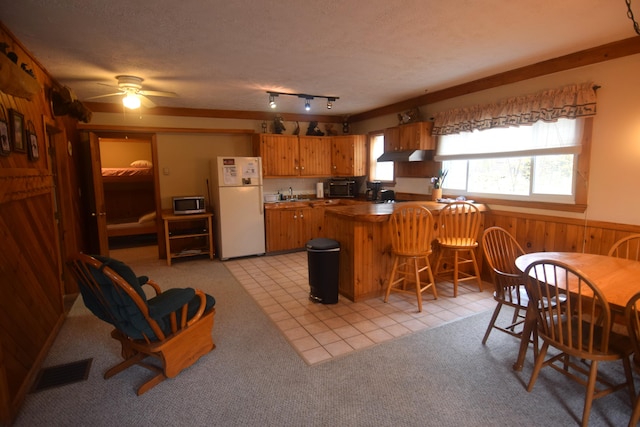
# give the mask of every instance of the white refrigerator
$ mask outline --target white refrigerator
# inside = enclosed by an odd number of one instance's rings
[[[230,258],[254,255],[261,255],[265,253],[264,209],[263,198],[261,157],[218,157],[210,162],[210,179],[211,200],[215,214],[217,253],[221,260],[226,260]]]

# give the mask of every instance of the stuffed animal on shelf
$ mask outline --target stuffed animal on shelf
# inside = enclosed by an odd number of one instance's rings
[[[306,134],[308,136],[323,136],[326,134],[319,129],[317,121],[310,121],[309,124]]]
[[[330,123],[325,125],[325,131],[326,135],[331,136],[337,136],[338,132],[334,129],[334,125]]]
[[[277,134],[282,134],[286,129],[285,125],[284,124],[284,120],[282,116],[278,115],[277,114],[274,120],[274,133]]]

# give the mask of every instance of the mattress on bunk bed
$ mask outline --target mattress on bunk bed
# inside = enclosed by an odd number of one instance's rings
[[[151,212],[140,217],[140,218],[127,221],[111,223],[107,223],[107,232],[108,236],[128,236],[144,234],[153,234],[157,233],[157,230],[155,218],[155,212]]]
[[[129,177],[148,176],[152,176],[152,168],[130,167],[125,168],[102,168],[101,171],[103,177]]]

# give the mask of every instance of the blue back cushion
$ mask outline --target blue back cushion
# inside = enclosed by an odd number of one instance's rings
[[[81,287],[81,291],[85,304],[97,317],[113,325],[127,335],[135,339],[143,339],[145,335],[151,339],[157,339],[142,313],[133,300],[122,290],[113,286],[110,280],[103,274],[102,269],[98,270],[92,268],[91,273],[100,286],[103,296],[102,301]],[[140,296],[146,303],[146,297],[137,276],[127,265],[116,259],[100,256],[92,256],[103,263],[103,267],[109,267],[124,279]],[[165,329],[165,322],[161,319],[156,319],[163,330]]]

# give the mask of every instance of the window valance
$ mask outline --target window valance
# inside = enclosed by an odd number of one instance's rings
[[[595,87],[593,82],[569,85],[559,89],[546,90],[535,94],[525,95],[506,99],[496,103],[453,109],[435,114],[434,121],[433,135],[445,135],[501,127],[510,127],[524,125],[530,125],[538,121],[553,122],[560,118],[575,118],[596,115],[596,100]]]

